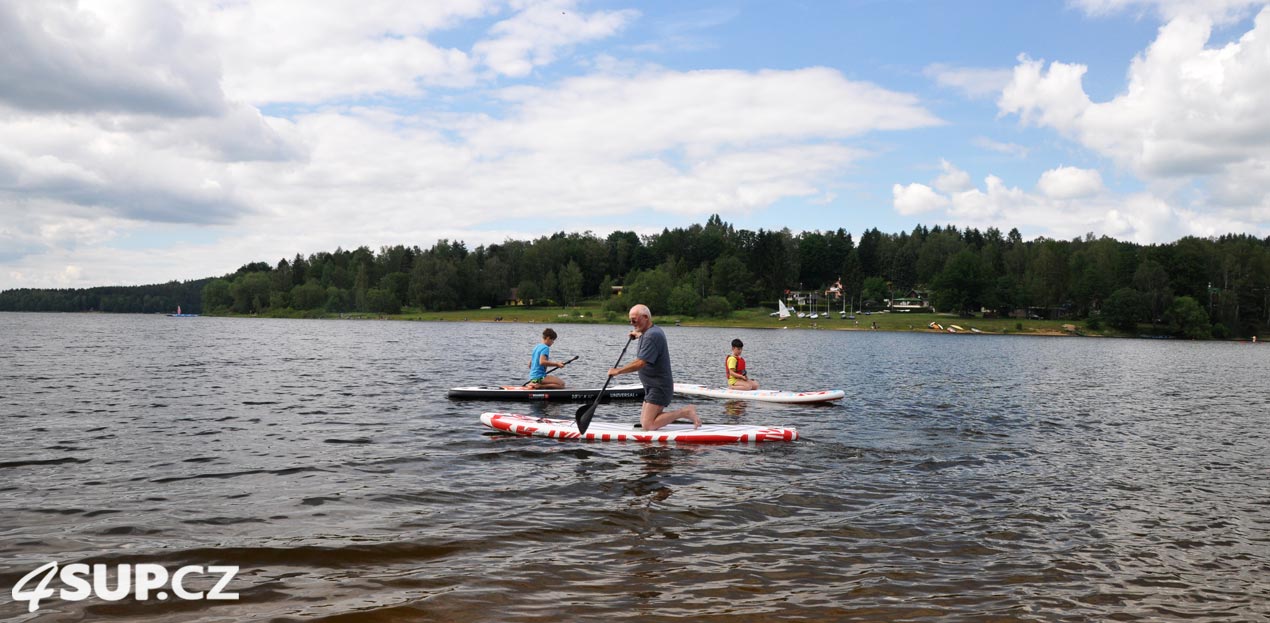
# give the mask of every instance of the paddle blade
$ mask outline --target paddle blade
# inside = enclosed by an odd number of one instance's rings
[[[576,413],[575,420],[580,434],[585,434],[586,430],[588,429],[599,401],[594,401],[579,408]]]

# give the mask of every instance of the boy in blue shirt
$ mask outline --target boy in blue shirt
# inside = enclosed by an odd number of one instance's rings
[[[542,343],[535,347],[531,356],[529,381],[525,386],[534,389],[561,389],[565,387],[564,381],[556,376],[547,376],[547,367],[558,368],[564,364],[549,360],[550,348],[558,336],[552,328],[546,328],[542,334]]]

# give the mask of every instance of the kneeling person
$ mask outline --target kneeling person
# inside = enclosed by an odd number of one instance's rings
[[[732,353],[725,358],[725,367],[727,376],[728,388],[739,390],[756,390],[760,387],[758,382],[749,378],[745,361],[741,356],[743,344],[739,338],[731,341]]]
[[[630,334],[631,339],[640,339],[635,361],[620,368],[610,368],[609,377],[636,371],[645,390],[645,399],[641,411],[641,428],[648,431],[656,430],[680,418],[686,419],[694,423],[694,429],[700,427],[700,420],[693,405],[669,412],[664,411],[670,404],[673,393],[673,381],[667,340],[661,328],[653,325],[650,309],[642,304],[633,306],[628,314],[631,323],[635,328]]]
[[[561,368],[564,364],[549,360],[550,348],[558,336],[552,328],[546,328],[542,334],[542,342],[534,348],[529,366],[530,368],[529,381],[525,386],[534,389],[561,389],[565,387],[564,381],[556,376],[548,376],[546,371],[548,367],[555,368]]]

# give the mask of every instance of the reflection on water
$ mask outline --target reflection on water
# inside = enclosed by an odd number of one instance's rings
[[[847,400],[821,407],[692,399],[706,421],[797,426],[803,438],[795,443],[691,447],[513,438],[483,430],[477,417],[482,410],[512,410],[545,417],[572,418],[579,404],[451,402],[448,387],[519,379],[541,325],[263,320],[133,316],[0,314],[0,615],[3,620],[235,621],[240,620],[420,621],[657,620],[1200,620],[1270,620],[1270,497],[1265,376],[1270,347],[1220,343],[666,327],[678,381],[719,385],[730,340],[740,336],[767,389],[844,389]],[[237,602],[46,600],[34,617],[7,594],[19,577],[48,561],[240,566]],[[579,357],[564,376],[574,386],[602,384],[627,335],[621,326],[561,325],[553,355]],[[598,406],[596,421],[636,421],[639,405],[618,401]]]

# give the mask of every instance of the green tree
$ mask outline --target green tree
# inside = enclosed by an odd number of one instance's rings
[[[439,257],[434,252],[428,252],[422,257],[416,260],[411,273],[409,289],[411,301],[421,308],[431,310],[452,310],[459,308],[459,294],[457,285],[458,271],[452,261]]]
[[[352,303],[350,292],[348,290],[334,286],[329,286],[327,290],[326,311],[333,313],[342,313],[350,311]]]
[[[316,281],[311,281],[302,285],[293,288],[291,292],[291,304],[294,309],[303,310],[309,310],[321,308],[325,305],[327,298],[327,292]]]
[[[630,305],[641,303],[649,307],[654,314],[661,314],[668,313],[669,309],[668,303],[673,286],[672,277],[662,266],[654,269],[636,272],[632,283],[624,287],[623,298],[627,300]]]
[[[977,311],[982,305],[987,285],[985,281],[979,255],[972,250],[964,249],[949,259],[944,269],[936,278],[933,285],[934,289],[932,303],[937,310],[958,312]]]
[[[700,307],[701,313],[707,316],[718,318],[724,318],[728,317],[733,309],[729,299],[715,294],[704,299],[701,303]]]
[[[670,313],[695,316],[701,303],[701,297],[697,292],[695,287],[689,283],[681,283],[672,290],[667,301],[667,308]]]
[[[368,310],[375,313],[388,314],[399,314],[401,311],[401,304],[394,293],[386,289],[378,288],[370,288],[365,294]]]
[[[778,293],[797,285],[799,273],[799,261],[796,242],[788,228],[778,231],[767,231],[761,230],[755,235],[751,260],[749,265],[756,274],[762,293]]]
[[[270,300],[271,287],[271,279],[268,273],[262,272],[251,272],[239,276],[230,287],[230,293],[233,299],[232,308],[234,312],[242,314],[257,313],[266,309]]]
[[[400,304],[408,300],[410,276],[404,272],[389,272],[380,280],[379,287],[393,294]]]
[[[1175,335],[1192,339],[1208,339],[1211,335],[1211,324],[1207,313],[1196,300],[1188,296],[1175,297],[1172,304],[1164,314],[1164,319]]]
[[[517,295],[519,299],[527,305],[537,305],[540,300],[544,298],[537,282],[531,279],[524,279],[518,284],[517,291]]]
[[[480,278],[482,295],[486,304],[495,305],[503,304],[511,295],[511,273],[509,263],[496,256],[489,258],[482,269]]]
[[[1123,331],[1132,332],[1137,331],[1137,324],[1144,312],[1145,304],[1142,294],[1133,288],[1120,288],[1111,294],[1103,306],[1102,316],[1110,326]]]
[[[360,311],[368,311],[368,303],[366,294],[369,288],[370,282],[369,270],[365,264],[358,266],[353,289],[354,304],[356,309]]]
[[[562,303],[565,305],[576,305],[582,296],[583,284],[584,276],[576,261],[570,260],[566,266],[560,270],[560,275],[558,281],[562,297]]]
[[[742,260],[734,255],[726,255],[715,260],[711,275],[711,283],[710,290],[716,295],[726,296],[732,307],[739,307],[752,295],[754,278]]]
[[[554,271],[547,270],[543,275],[539,284],[541,289],[542,297],[544,299],[543,304],[552,305],[559,299],[559,282]]]
[[[889,297],[889,289],[885,280],[879,276],[873,276],[864,280],[862,294],[865,306],[878,307],[882,306],[882,302]]]
[[[613,295],[603,302],[602,309],[606,312],[612,312],[614,316],[626,314],[630,306],[625,302],[628,300],[625,296]]]
[[[203,289],[202,298],[204,309],[208,312],[213,313],[228,310],[233,304],[233,297],[230,291],[231,283],[223,279],[214,279],[206,284]]]
[[[1154,260],[1147,259],[1141,262],[1133,277],[1133,287],[1143,295],[1143,300],[1150,322],[1155,326],[1173,299],[1169,277],[1163,266]]]

